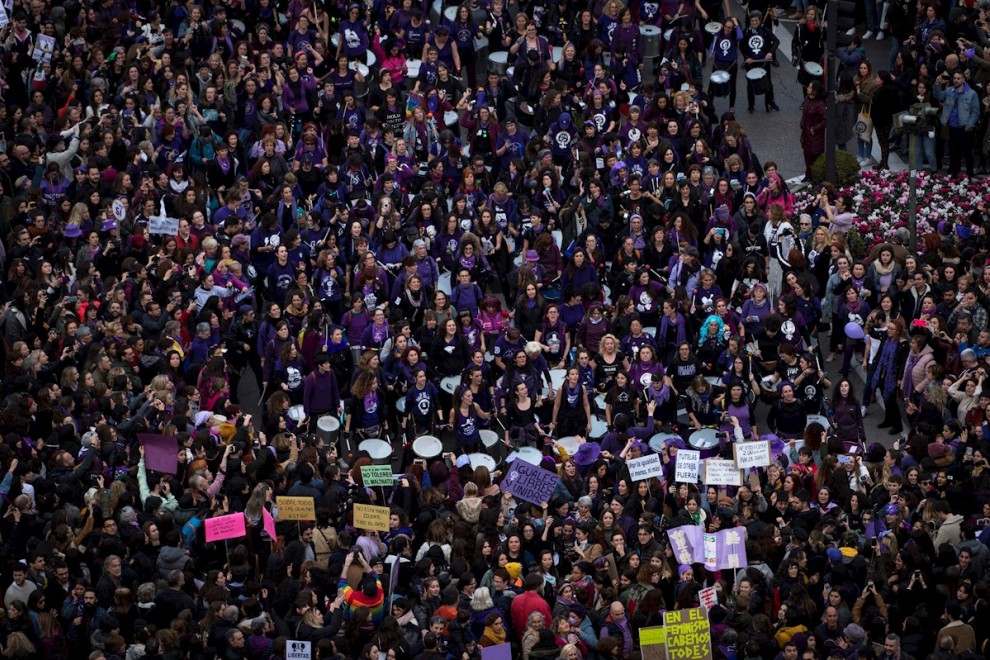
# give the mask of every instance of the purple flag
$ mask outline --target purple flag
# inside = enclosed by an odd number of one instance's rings
[[[145,463],[149,469],[168,474],[174,474],[178,468],[177,445],[177,440],[175,436],[155,434],[138,434],[138,439],[145,449]]]

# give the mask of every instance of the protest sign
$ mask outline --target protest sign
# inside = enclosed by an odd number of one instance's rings
[[[748,561],[745,544],[747,536],[747,531],[745,527],[735,527],[716,532],[716,546],[717,566],[718,570],[735,569],[747,565]]]
[[[0,29],[1,29],[10,23],[9,15],[5,6],[0,3]]]
[[[354,504],[353,517],[353,524],[355,528],[385,532],[389,532],[389,521],[390,511],[389,507],[378,506],[359,504]]]
[[[704,563],[704,559],[701,527],[694,525],[682,525],[682,526],[667,530],[667,534],[673,549],[674,556],[678,564]]]
[[[710,610],[718,604],[718,597],[715,587],[708,587],[699,591],[699,601],[705,609]]]
[[[361,473],[363,482],[365,487],[386,486],[390,486],[394,485],[392,469],[390,465],[366,465],[361,467]]]
[[[769,442],[761,440],[733,444],[734,456],[738,469],[743,470],[751,468],[756,468],[768,466],[772,462]]]
[[[295,520],[311,521],[315,520],[315,502],[313,497],[296,497],[278,496],[276,499],[278,510],[278,521]]]
[[[666,641],[665,628],[661,626],[642,628],[639,631],[639,640],[641,652],[641,656],[643,660],[664,660],[666,648],[665,650]]]
[[[262,508],[262,513],[263,529],[269,536],[272,541],[277,540],[277,534],[275,525],[275,521],[271,514],[264,508]]]
[[[700,452],[696,450],[679,449],[675,458],[675,481],[679,483],[697,484],[700,476]]]
[[[742,481],[741,471],[737,468],[734,460],[712,459],[707,459],[705,462],[705,469],[704,484],[709,485],[742,486]]]
[[[668,660],[712,660],[711,635],[709,623],[706,612],[703,608],[691,608],[682,610],[668,611],[664,613],[664,619]]]
[[[207,542],[211,542],[237,538],[245,536],[246,532],[245,518],[243,512],[205,519],[205,530]]]
[[[150,234],[167,235],[175,235],[178,231],[179,222],[178,218],[172,218],[164,216],[153,216],[149,218],[148,230]]]
[[[556,474],[530,464],[523,460],[517,459],[513,463],[501,485],[502,491],[510,493],[514,496],[526,501],[536,504],[541,504],[548,501],[559,479]]]
[[[46,63],[51,61],[54,52],[56,48],[56,41],[54,37],[49,36],[42,34],[38,34],[36,39],[32,53],[32,59],[39,63]]]
[[[704,558],[704,562],[706,570],[714,572],[717,568],[717,536],[714,534],[705,534],[703,538]]]
[[[171,435],[149,434],[137,434],[139,442],[144,448],[144,455],[145,465],[149,469],[168,474],[174,474],[177,470],[178,465],[177,446],[177,438]]]
[[[632,481],[635,482],[640,481],[654,477],[661,477],[663,474],[663,467],[659,454],[651,454],[634,459],[630,459],[626,461]]]
[[[286,660],[312,660],[311,641],[287,640],[285,649],[286,655]]]
[[[504,644],[495,645],[481,648],[481,660],[512,660],[511,643],[502,643]]]

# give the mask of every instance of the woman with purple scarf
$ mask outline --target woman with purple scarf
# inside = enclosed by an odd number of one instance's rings
[[[876,369],[871,380],[867,386],[871,391],[879,389],[885,405],[885,415],[880,428],[890,428],[890,434],[899,434],[902,430],[902,420],[897,400],[899,386],[908,358],[909,346],[904,321],[900,318],[889,321],[887,328],[887,333],[879,350]]]

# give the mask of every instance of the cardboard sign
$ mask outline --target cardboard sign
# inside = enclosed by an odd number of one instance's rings
[[[754,441],[733,444],[734,456],[738,469],[743,470],[768,466],[772,461],[769,441],[758,440]]]
[[[663,466],[659,454],[650,454],[636,459],[631,459],[626,461],[632,481],[636,482],[655,477],[662,477],[663,473]]]
[[[353,515],[353,524],[355,528],[385,532],[389,532],[389,521],[390,511],[389,507],[385,507],[360,504],[354,504]]]
[[[313,497],[296,497],[278,496],[276,499],[278,510],[278,520],[283,521],[287,520],[312,521],[316,519],[315,512],[315,503]]]
[[[365,487],[386,486],[390,486],[394,485],[392,469],[390,465],[366,465],[361,467],[361,473],[363,482]]]
[[[139,443],[144,446],[145,452],[144,456],[146,468],[168,474],[174,474],[178,469],[177,440],[176,436],[153,434],[137,434]]]
[[[705,460],[705,469],[704,484],[709,485],[742,486],[742,472],[737,468],[735,460],[711,459]]]
[[[521,459],[516,459],[513,463],[501,485],[501,489],[523,500],[536,504],[541,504],[549,501],[552,493],[558,482],[559,478],[557,474],[532,465]]]
[[[286,643],[286,660],[312,660],[311,641],[288,640]]]
[[[664,622],[666,629],[666,641],[668,656],[668,660],[712,660],[712,655],[710,626],[705,610],[701,608],[691,608],[682,610],[668,611],[664,613]]]
[[[666,632],[664,626],[655,626],[657,627],[641,628],[639,631],[639,640],[641,652],[641,657],[645,660],[662,660],[665,658],[666,642]]]
[[[675,459],[675,482],[682,483],[694,484],[698,483],[700,476],[700,451],[694,450],[681,449],[677,451]]]
[[[148,230],[150,234],[167,235],[173,235],[177,234],[179,225],[179,219],[162,216],[153,216],[149,218]]]
[[[511,645],[510,643],[502,643],[504,644],[495,645],[481,648],[481,656],[482,660],[512,660]]]
[[[205,519],[205,530],[207,542],[219,541],[243,537],[246,533],[246,527],[244,513],[237,513]]]
[[[275,521],[272,515],[263,506],[262,511],[262,516],[263,528],[273,542],[277,540],[277,535]]]
[[[708,587],[699,591],[699,601],[704,608],[710,610],[718,604],[717,590],[713,587]]]

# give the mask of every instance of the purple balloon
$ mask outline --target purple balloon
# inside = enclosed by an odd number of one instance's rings
[[[850,339],[857,340],[863,339],[865,336],[864,328],[855,322],[850,322],[845,325],[844,329],[846,337]]]

